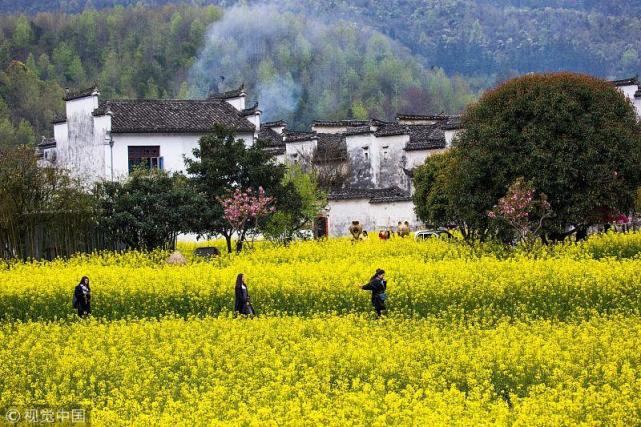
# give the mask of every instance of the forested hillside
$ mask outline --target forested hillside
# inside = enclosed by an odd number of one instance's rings
[[[426,69],[403,48],[379,33],[348,23],[325,24],[299,14],[288,14],[285,18],[271,11],[269,31],[258,37],[252,36],[264,23],[252,12],[245,14],[237,9],[223,10],[214,6],[169,6],[152,8],[136,7],[85,11],[79,14],[41,13],[34,16],[0,16],[0,144],[34,143],[41,135],[50,135],[52,131],[49,123],[55,114],[63,111],[62,98],[65,87],[74,88],[97,84],[103,96],[113,98],[131,97],[168,98],[201,97],[213,90],[226,90],[245,82],[253,97],[260,96],[266,119],[285,118],[294,127],[306,126],[312,118],[363,117],[389,118],[399,111],[422,112],[459,111],[473,98],[466,82],[460,78],[450,79],[439,69]],[[223,44],[216,44],[215,35],[225,38]],[[211,23],[212,33],[206,36]],[[211,63],[212,52],[217,60]]]
[[[279,7],[312,15],[326,14],[333,18],[340,16],[356,22],[364,22],[404,44],[423,57],[428,64],[443,67],[448,74],[459,72],[468,75],[491,75],[498,74],[499,78],[532,71],[553,70],[568,70],[581,71],[605,77],[612,77],[637,73],[641,66],[641,2],[633,0],[351,0],[277,0]],[[233,5],[240,0],[73,0],[33,1],[3,0],[0,11],[32,13],[47,10],[77,12],[86,7],[100,8],[120,4],[164,5],[168,3]],[[243,3],[262,4],[265,0],[250,0]]]
[[[106,97],[163,97],[178,96],[188,71],[204,40],[207,26],[222,15],[217,7],[198,8],[178,7],[149,9],[143,8],[87,11],[78,15],[67,15],[44,13],[28,18],[24,16],[0,16],[0,144],[9,145],[34,142],[42,135],[52,135],[50,122],[56,114],[64,111],[62,99],[65,87],[74,88],[97,84]],[[186,95],[187,89],[183,84],[182,95]]]
[[[196,0],[177,2],[162,0],[85,0],[31,1],[1,0],[0,9],[0,121],[0,144],[32,142],[51,131],[48,121],[62,109],[63,88],[97,84],[106,97],[197,97],[216,89],[230,89],[244,81],[254,96],[259,96],[266,119],[287,119],[294,127],[302,127],[315,118],[359,117],[389,117],[398,111],[439,113],[459,111],[478,91],[506,78],[532,71],[573,70],[608,78],[628,77],[641,71],[641,3],[633,0],[610,1],[578,0],[311,0],[247,1],[244,16],[235,5],[239,0]]]

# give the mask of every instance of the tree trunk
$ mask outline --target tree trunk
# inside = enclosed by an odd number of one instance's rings
[[[246,229],[239,234],[239,237],[236,246],[236,253],[241,253],[243,246],[244,240],[245,242]]]
[[[229,254],[231,254],[233,250],[232,245],[232,239],[231,234],[225,233],[223,233],[224,237],[225,237],[227,249]]]

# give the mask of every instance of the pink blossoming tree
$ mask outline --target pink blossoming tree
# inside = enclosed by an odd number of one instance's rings
[[[552,215],[552,210],[545,194],[541,193],[537,199],[534,198],[535,190],[531,184],[527,182],[521,177],[516,180],[509,188],[505,196],[500,199],[494,209],[487,213],[488,217],[492,219],[504,221],[516,231],[518,241],[522,243],[527,249],[531,249],[538,237],[538,234],[542,227],[545,219]]]
[[[233,231],[237,235],[236,250],[237,253],[241,252],[249,231],[257,228],[259,219],[267,216],[276,210],[272,205],[275,200],[273,197],[266,196],[262,187],[260,187],[257,195],[250,189],[243,191],[236,189],[232,194],[225,198],[218,199],[222,206],[224,211],[224,218],[230,225]]]

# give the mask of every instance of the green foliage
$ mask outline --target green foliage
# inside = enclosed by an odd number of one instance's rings
[[[320,188],[317,179],[313,174],[307,173],[297,164],[287,166],[287,171],[283,179],[283,187],[292,188],[294,197],[286,199],[289,206],[281,205],[281,209],[272,215],[264,228],[264,234],[270,240],[283,244],[289,244],[302,229],[311,229],[312,221],[327,204],[327,193]]]
[[[189,219],[193,213],[198,201],[197,196],[189,186],[186,178],[179,174],[169,174],[161,170],[136,169],[125,182],[102,182],[97,190],[100,207],[99,225],[114,246],[123,245],[130,249],[152,250],[156,248],[168,249],[173,248],[178,234],[189,230]]]
[[[220,17],[220,11],[214,7],[186,7],[168,6],[164,8],[133,7],[126,9],[120,7],[105,11],[86,10],[76,16],[57,13],[43,13],[32,17],[18,16],[5,16],[0,19],[0,98],[8,107],[9,113],[0,112],[0,146],[12,146],[26,141],[32,143],[42,135],[52,135],[51,121],[55,114],[64,112],[62,87],[79,88],[97,84],[105,97],[141,97],[171,98],[179,96],[181,86],[203,40],[204,29]],[[26,120],[32,131],[26,132],[21,120]]]
[[[274,157],[266,152],[261,141],[249,147],[240,139],[235,139],[235,131],[217,125],[213,131],[200,139],[198,148],[194,149],[194,159],[186,158],[185,163],[194,187],[201,197],[199,208],[192,215],[192,230],[200,235],[221,235],[226,238],[228,252],[232,252],[231,242],[233,230],[225,219],[220,199],[230,195],[234,189],[251,190],[258,194],[259,186],[265,190],[266,196],[275,198],[275,209],[288,211],[296,206],[300,206],[300,200],[294,191],[291,183],[283,184],[286,170],[284,165],[276,164]],[[237,245],[237,251],[242,250],[243,238]]]
[[[531,182],[536,191],[546,194],[554,215],[547,220],[545,230],[551,238],[561,237],[567,229],[584,229],[590,225],[605,222],[607,216],[617,212],[628,213],[634,208],[636,190],[641,182],[641,129],[632,106],[611,84],[591,77],[566,73],[527,76],[512,80],[487,93],[467,110],[463,118],[464,131],[454,142],[451,165],[429,161],[422,168],[415,181],[418,189],[415,199],[422,218],[431,218],[441,222],[451,221],[472,229],[474,236],[482,238],[488,232],[487,213],[506,192],[509,185],[519,177]],[[450,209],[439,209],[444,197]],[[449,175],[445,180],[439,177],[445,173]]]
[[[69,256],[78,251],[89,250],[91,245],[88,240],[93,233],[93,202],[90,196],[82,190],[78,184],[60,169],[39,167],[33,149],[29,147],[20,146],[15,148],[0,150],[0,257],[5,258],[16,258],[20,259],[62,256]]]
[[[473,97],[467,84],[461,80],[454,82],[439,69],[428,70],[404,48],[379,32],[345,20],[328,23],[301,14],[283,13],[280,7],[272,5],[255,5],[250,7],[238,7],[227,10],[221,21],[212,26],[204,49],[190,74],[193,95],[198,97],[245,83],[251,95],[255,96],[265,110],[265,120],[284,119],[292,128],[304,128],[315,119],[331,119],[376,117],[382,119],[391,119],[399,112],[418,113],[459,112]]]

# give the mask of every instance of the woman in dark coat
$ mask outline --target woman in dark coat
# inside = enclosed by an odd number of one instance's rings
[[[239,313],[243,315],[255,315],[255,312],[250,302],[250,299],[247,288],[244,274],[241,273],[237,276],[235,288],[235,298],[234,313]]]
[[[91,314],[91,307],[90,303],[91,297],[91,291],[89,283],[89,280],[87,276],[83,276],[80,282],[76,287],[74,291],[74,297],[76,304],[76,308],[80,317],[85,317]]]
[[[385,272],[381,269],[377,269],[375,274],[370,280],[368,284],[359,287],[364,290],[368,290],[372,292],[371,300],[378,317],[381,317],[382,312],[386,310],[385,301],[387,299],[386,288],[386,282],[384,278]]]

